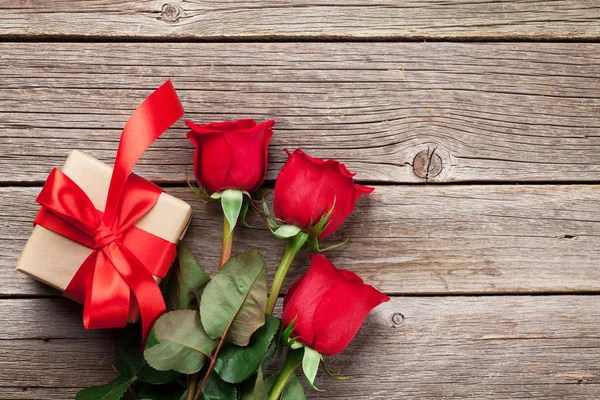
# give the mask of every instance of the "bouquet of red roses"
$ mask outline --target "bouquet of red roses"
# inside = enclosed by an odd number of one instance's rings
[[[140,340],[139,326],[131,325],[125,330],[116,351],[114,365],[120,376],[105,386],[85,389],[77,394],[78,400],[151,399],[196,400],[201,399],[294,399],[305,399],[304,389],[294,371],[300,367],[309,385],[315,389],[315,379],[320,363],[328,372],[322,357],[336,355],[348,346],[368,313],[389,298],[365,283],[353,272],[336,268],[323,253],[344,243],[321,249],[318,241],[333,234],[353,210],[357,199],[374,190],[354,183],[352,174],[339,161],[314,159],[299,149],[290,154],[275,183],[273,215],[266,203],[251,197],[262,184],[267,170],[268,148],[274,122],[268,121],[257,125],[252,119],[201,125],[186,121],[190,130],[188,137],[195,147],[194,171],[197,183],[189,185],[201,201],[220,203],[224,215],[220,264],[218,272],[212,277],[205,273],[184,243],[178,243],[176,263],[160,286],[168,310],[155,321],[145,343]],[[269,292],[266,262],[258,250],[232,255],[234,231],[237,225],[246,225],[246,213],[251,209],[263,216],[274,236],[288,242]],[[307,273],[292,284],[285,297],[281,316],[273,314],[285,278],[296,255],[305,247],[314,251]]]

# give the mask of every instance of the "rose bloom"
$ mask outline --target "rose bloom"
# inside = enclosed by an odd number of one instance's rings
[[[287,150],[289,158],[279,174],[276,181],[274,195],[274,208],[276,217],[304,229],[319,222],[322,216],[334,208],[326,228],[318,237],[323,238],[333,234],[353,210],[357,199],[362,195],[373,192],[374,188],[359,185],[354,183],[353,176],[343,164],[333,160],[323,160],[311,157],[298,148],[292,155]]]
[[[218,192],[228,189],[237,189],[252,192],[260,187],[266,175],[268,154],[268,145],[273,133],[271,129],[275,122],[270,120],[258,125],[251,119],[226,122],[220,122],[198,125],[186,120],[186,125],[192,130],[186,135],[196,148],[194,159],[194,171],[198,183],[209,191]]]
[[[311,257],[311,265],[307,273],[296,281],[285,296],[282,320],[284,328],[289,326],[295,318],[292,337],[322,354],[330,356],[338,353],[345,349],[352,340],[369,312],[381,303],[389,301],[389,297],[369,285],[364,284],[361,278],[354,273],[346,270],[339,270],[323,255],[314,253]]]

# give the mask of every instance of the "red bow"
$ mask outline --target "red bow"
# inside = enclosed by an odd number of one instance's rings
[[[65,291],[65,296],[84,303],[84,327],[90,329],[122,327],[126,325],[130,308],[138,304],[142,322],[144,344],[154,322],[166,309],[160,290],[153,276],[164,277],[175,254],[176,245],[133,226],[137,221],[153,208],[162,192],[157,186],[132,174],[133,167],[151,143],[185,114],[171,82],[167,81],[144,101],[131,116],[122,133],[108,193],[105,212],[98,211],[83,190],[60,170],[54,169],[50,174],[37,200],[42,207],[34,222],[93,249],[72,279]]]

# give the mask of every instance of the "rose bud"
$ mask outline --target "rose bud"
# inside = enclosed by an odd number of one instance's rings
[[[256,190],[263,182],[266,174],[268,153],[268,145],[273,133],[271,129],[275,122],[270,120],[258,125],[251,119],[227,122],[219,122],[201,125],[186,120],[186,125],[192,130],[186,135],[196,148],[194,159],[194,171],[198,183],[209,191],[214,192],[220,192],[226,189],[236,189],[250,192]]]
[[[381,303],[389,301],[388,297],[371,286],[365,284],[355,273],[345,270],[339,270],[323,255],[314,253],[311,257],[311,265],[307,273],[296,281],[291,287],[285,297],[282,319],[284,328],[294,323],[291,336],[297,341],[310,347],[321,354],[330,356],[338,353],[345,349],[352,340],[369,312]]]
[[[319,222],[323,216],[332,211],[327,224],[322,232],[310,232],[311,234],[323,238],[333,234],[353,210],[356,201],[361,195],[371,193],[374,188],[359,185],[354,183],[353,176],[343,164],[333,160],[324,160],[313,158],[297,148],[292,155],[287,149],[289,158],[279,174],[276,181],[274,195],[274,206],[275,216],[289,224],[308,230]]]

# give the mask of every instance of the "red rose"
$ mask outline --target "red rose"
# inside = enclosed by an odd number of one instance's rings
[[[258,125],[251,119],[222,122],[198,125],[186,120],[186,125],[192,130],[186,135],[196,147],[194,162],[194,171],[198,183],[209,191],[218,192],[228,189],[236,189],[250,191],[256,190],[262,183],[266,175],[268,152],[268,145],[273,133],[271,129],[275,122],[270,120]]]
[[[324,160],[313,158],[297,148],[292,155],[287,150],[289,157],[278,176],[275,186],[274,197],[274,208],[276,217],[304,229],[319,222],[322,216],[328,212],[334,207],[326,229],[319,235],[322,238],[332,235],[353,210],[358,197],[372,192],[374,188],[359,185],[354,183],[353,176],[344,165],[334,160]]]
[[[389,297],[366,284],[355,273],[345,270],[339,270],[323,255],[314,253],[311,257],[311,265],[307,273],[296,281],[289,290],[284,299],[284,308],[282,318],[283,326],[288,327],[296,317],[294,324],[294,330],[291,336],[322,354],[332,356],[345,349],[354,337],[368,313],[379,304],[389,301]]]

